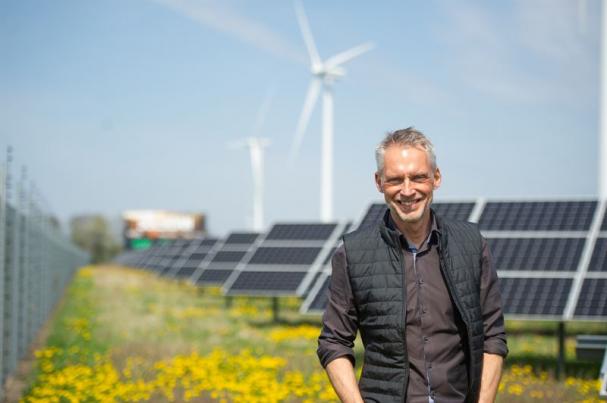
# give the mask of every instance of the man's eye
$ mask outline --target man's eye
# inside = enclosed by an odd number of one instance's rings
[[[428,180],[428,176],[424,175],[419,175],[414,177],[411,179],[415,182],[424,182]]]
[[[385,182],[389,185],[397,185],[401,183],[401,180],[397,179],[389,179]]]

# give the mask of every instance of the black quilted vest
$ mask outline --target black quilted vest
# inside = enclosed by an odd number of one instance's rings
[[[365,350],[363,366],[359,386],[365,402],[405,402],[409,370],[405,336],[406,294],[403,256],[398,233],[385,225],[386,215],[379,225],[360,229],[345,235],[344,239],[350,280],[359,321],[359,329]],[[484,337],[480,298],[480,265],[482,253],[482,238],[475,224],[444,220],[435,214],[440,234],[438,248],[442,272],[448,289],[466,328],[469,388],[466,402],[477,402],[482,368]]]

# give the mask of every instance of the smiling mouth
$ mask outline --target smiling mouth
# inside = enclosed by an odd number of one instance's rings
[[[413,209],[417,206],[420,201],[421,203],[421,199],[413,199],[415,200],[401,201],[397,201],[397,204],[402,208],[409,210],[409,209]]]

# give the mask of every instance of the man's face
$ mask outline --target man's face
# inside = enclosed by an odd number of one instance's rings
[[[419,223],[429,218],[430,210],[434,189],[439,187],[441,180],[440,172],[437,167],[434,171],[425,150],[413,147],[404,147],[397,145],[392,145],[385,149],[383,171],[375,174],[376,185],[379,191],[384,194],[385,200],[392,212],[393,218],[405,224]]]

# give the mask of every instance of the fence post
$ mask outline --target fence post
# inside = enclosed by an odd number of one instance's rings
[[[6,191],[5,184],[6,168],[5,164],[1,164],[0,167],[0,290],[1,294],[0,299],[0,378],[0,400],[4,399],[3,392],[3,387],[5,378],[4,367],[4,319],[4,303],[5,285],[4,281],[6,268],[5,265],[5,250],[6,212]]]
[[[5,239],[5,285],[4,318],[5,337],[4,342],[4,369],[5,378],[16,368],[18,351],[18,332],[19,324],[18,320],[19,280],[18,276],[19,258],[19,242],[20,238],[19,227],[19,212],[11,205],[13,185],[11,174],[12,151],[9,147],[7,158],[6,191],[7,198],[6,214],[7,229]]]

